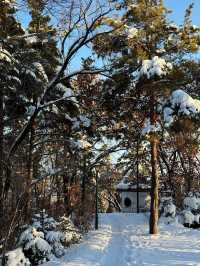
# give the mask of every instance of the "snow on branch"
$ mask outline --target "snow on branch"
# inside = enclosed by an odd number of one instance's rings
[[[165,124],[168,125],[172,124],[176,115],[180,116],[183,115],[191,117],[199,113],[200,113],[200,100],[196,99],[194,99],[188,94],[182,90],[180,89],[173,91],[172,93],[169,99],[169,100],[163,110],[164,120]]]
[[[157,122],[156,121],[155,125],[152,125],[149,118],[148,117],[145,121],[144,126],[142,130],[142,135],[144,135],[149,134],[155,132],[153,133],[158,132],[161,130],[161,127],[159,123]]]
[[[103,12],[95,17],[91,22],[86,28],[83,34],[74,41],[69,48],[66,54],[66,56],[63,63],[61,67],[53,79],[46,85],[44,90],[40,97],[39,97],[37,106],[24,127],[12,144],[10,149],[8,153],[8,159],[9,159],[13,151],[15,151],[21,143],[29,131],[31,127],[32,124],[41,110],[44,106],[45,98],[49,91],[50,91],[55,88],[56,85],[60,83],[63,78],[64,75],[65,79],[69,79],[73,76],[82,73],[83,71],[72,74],[72,73],[65,76],[65,72],[75,54],[83,47],[91,42],[96,38],[103,34],[108,33],[106,34],[113,32],[115,29],[110,30],[101,32],[96,32],[96,24],[98,24],[104,16],[108,14],[111,10],[110,9],[105,12]],[[90,72],[92,75],[92,73],[96,74],[98,72],[94,70],[94,71]],[[69,36],[67,33],[65,35]],[[45,103],[45,105],[47,104],[49,103]]]
[[[147,59],[142,61],[142,65],[140,70],[139,71],[139,77],[146,76],[148,80],[149,79],[155,76],[165,76],[172,68],[172,64],[168,62],[164,61],[166,60],[157,56],[154,56],[151,60]]]

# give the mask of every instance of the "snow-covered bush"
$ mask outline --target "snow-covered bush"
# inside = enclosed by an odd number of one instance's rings
[[[185,209],[188,209],[194,212],[198,212],[196,213],[200,212],[200,198],[196,196],[196,194],[190,194],[186,197],[185,198],[183,202],[183,205]]]
[[[47,242],[51,245],[53,254],[57,257],[59,257],[63,256],[65,252],[64,249],[63,242],[64,244],[64,234],[62,232],[58,231],[57,232],[53,231],[48,231],[45,238]]]
[[[35,214],[32,219],[32,224],[24,231],[20,234],[18,245],[23,248],[24,254],[29,258],[30,262],[36,265],[49,260],[54,256],[52,255],[59,256],[60,256],[64,254],[64,249],[60,242],[58,240],[58,244],[55,240],[53,241],[47,241],[52,239],[46,237],[50,235],[48,232],[53,232],[58,234],[59,233],[52,231],[56,229],[57,223],[54,218],[48,216],[45,212],[46,211],[43,211],[39,214]]]
[[[170,197],[164,197],[166,198],[161,198],[160,208],[161,216],[166,217],[170,217],[174,218],[176,215],[176,207],[173,202],[173,199]]]
[[[60,230],[64,235],[64,240],[63,238],[62,242],[64,246],[69,246],[71,244],[78,243],[82,239],[82,235],[74,225],[71,220],[71,219],[65,216],[64,216],[60,218],[59,225],[58,225]]]
[[[194,224],[195,218],[195,217],[190,210],[183,210],[182,215],[183,219],[183,223],[186,227],[190,227]]]
[[[27,227],[27,225],[19,237],[18,246],[22,248],[25,255],[35,266],[45,261],[49,260],[54,256],[59,257],[63,256],[65,252],[64,248],[74,243],[78,243],[82,237],[82,236],[69,218],[65,217],[61,217],[60,221],[58,222],[53,218],[48,216],[44,211],[39,214],[35,214],[32,220],[32,224]]]
[[[57,222],[56,221],[53,217],[49,217],[45,212],[44,210],[39,214],[35,214],[32,219],[32,226],[36,228],[37,230],[41,230],[47,232],[45,231],[50,231],[55,230],[57,226]]]
[[[26,266],[30,265],[30,261],[26,258],[23,252],[22,248],[18,248],[16,249],[6,253],[5,256],[5,265],[10,266]]]
[[[200,193],[195,191],[191,191],[193,192],[189,192],[187,196],[184,198],[183,203],[183,208],[184,208],[181,214],[182,218],[182,223],[183,221],[184,226],[189,227],[196,228],[200,227]]]
[[[52,249],[48,242],[44,239],[44,233],[40,231],[37,231],[37,229],[33,227],[30,227],[27,229],[21,234],[18,245],[22,247],[25,255],[29,259],[32,264],[36,265],[46,261],[50,260],[52,256]]]

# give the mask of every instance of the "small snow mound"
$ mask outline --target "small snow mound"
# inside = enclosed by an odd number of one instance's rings
[[[26,266],[30,265],[29,259],[25,258],[22,248],[18,248],[14,250],[7,253],[6,254],[6,265],[9,266]]]
[[[174,205],[172,197],[164,197],[162,198],[161,199],[161,200],[159,208],[161,212],[161,220],[159,221],[163,221],[165,223],[170,224],[175,222],[176,221],[175,217],[176,219],[176,206]]]
[[[185,198],[183,202],[185,208],[189,209],[190,210],[197,210],[199,208],[200,204],[199,199],[195,197],[189,197],[189,196]]]
[[[195,219],[195,217],[190,210],[184,210],[182,214],[183,214],[184,222],[184,224],[187,224],[192,225],[194,223]]]

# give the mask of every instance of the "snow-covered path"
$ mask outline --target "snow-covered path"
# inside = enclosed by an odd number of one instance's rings
[[[157,236],[150,236],[148,233],[148,217],[144,214],[132,214],[114,213],[112,214],[104,214],[100,215],[100,229],[97,231],[90,232],[84,242],[67,250],[66,255],[59,260],[52,261],[43,265],[44,266],[135,266],[133,265],[140,266],[144,265],[149,266],[166,266],[173,265],[184,266],[191,265],[200,266],[200,231],[191,229],[184,228],[182,225],[170,225],[160,224],[160,234]]]

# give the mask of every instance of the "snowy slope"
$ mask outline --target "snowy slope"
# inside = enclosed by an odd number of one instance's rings
[[[101,225],[99,231],[89,233],[86,240],[82,243],[67,250],[66,255],[59,260],[52,261],[42,265],[45,266],[131,266],[135,265],[140,266],[144,265],[149,266],[162,266],[177,265],[181,266],[194,265],[200,265],[200,231],[192,229],[185,228],[181,225],[170,225],[160,224],[160,234],[156,236],[150,236],[148,233],[148,219],[147,214],[132,214],[115,213],[111,214],[102,214],[100,217],[100,223]]]

